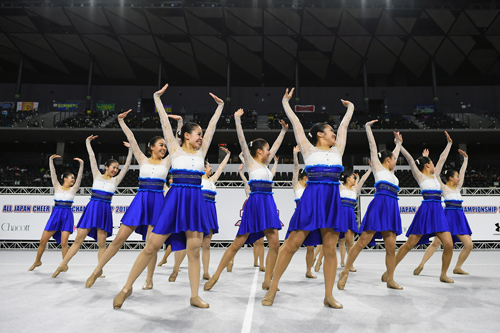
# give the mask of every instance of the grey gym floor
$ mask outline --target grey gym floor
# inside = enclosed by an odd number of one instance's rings
[[[359,272],[351,273],[345,291],[334,290],[334,297],[345,306],[340,310],[324,307],[323,302],[324,289],[322,269],[317,273],[318,279],[305,279],[305,250],[301,249],[295,256],[280,283],[280,290],[272,307],[262,307],[261,301],[266,292],[260,289],[265,274],[253,267],[252,249],[246,247],[237,254],[232,274],[225,271],[212,291],[203,291],[204,280],[200,280],[200,296],[211,305],[209,309],[200,309],[189,306],[190,290],[187,273],[187,260],[182,264],[176,283],[167,282],[173,263],[173,254],[167,264],[156,269],[153,290],[143,291],[141,287],[145,279],[145,272],[136,282],[133,293],[119,311],[112,308],[112,300],[124,284],[138,251],[120,251],[105,268],[105,278],[98,280],[91,289],[85,288],[85,282],[97,261],[97,251],[80,251],[69,264],[70,270],[53,280],[51,276],[61,259],[60,251],[46,251],[42,261],[44,265],[31,272],[26,271],[35,259],[35,251],[0,251],[0,332],[228,332],[419,332],[424,331],[447,332],[480,332],[497,331],[500,326],[500,252],[474,250],[463,267],[471,276],[458,276],[451,273],[458,256],[458,250],[454,254],[448,275],[456,281],[453,285],[439,282],[442,251],[436,252],[419,277],[411,273],[420,261],[424,251],[411,251],[397,269],[395,280],[405,288],[401,291],[389,290],[379,279],[385,269],[384,260],[385,252],[378,250],[366,250],[361,253],[355,265]],[[212,249],[210,273],[214,273],[224,249]]]

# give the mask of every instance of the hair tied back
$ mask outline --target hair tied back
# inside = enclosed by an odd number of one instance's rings
[[[420,161],[418,159],[414,162],[418,165],[420,165]]]
[[[379,151],[377,155],[379,159],[383,156],[381,154]]]
[[[308,135],[311,139],[313,137],[311,133],[309,131]]]
[[[253,143],[253,141],[252,141],[247,145],[250,147],[252,147]]]

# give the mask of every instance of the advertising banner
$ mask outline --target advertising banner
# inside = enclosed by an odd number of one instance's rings
[[[96,107],[97,111],[106,111],[104,110],[110,111],[114,111],[115,109],[115,103],[96,103]]]

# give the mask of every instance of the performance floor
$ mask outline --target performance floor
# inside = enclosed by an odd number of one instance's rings
[[[98,280],[91,289],[85,288],[85,282],[97,261],[97,251],[80,251],[70,263],[68,272],[62,273],[55,280],[50,277],[62,258],[59,251],[45,251],[43,265],[32,272],[27,271],[35,258],[35,251],[0,251],[0,332],[7,332],[379,332],[490,332],[499,330],[500,288],[500,251],[473,251],[463,268],[472,275],[460,276],[451,273],[458,256],[458,250],[454,253],[449,276],[455,280],[455,284],[446,284],[439,282],[441,250],[433,256],[419,277],[411,273],[420,261],[424,251],[411,251],[396,271],[395,280],[405,288],[401,291],[388,289],[379,279],[385,268],[384,261],[385,251],[366,250],[361,253],[355,265],[359,272],[351,273],[344,292],[334,288],[334,297],[345,306],[340,310],[324,307],[323,302],[324,289],[322,269],[317,273],[318,279],[305,279],[305,249],[301,249],[294,257],[280,284],[280,290],[272,307],[262,307],[261,301],[266,292],[261,289],[264,273],[253,267],[252,249],[246,247],[237,254],[232,274],[224,272],[212,291],[203,291],[204,280],[200,280],[200,296],[211,305],[209,309],[194,308],[189,305],[190,290],[187,273],[187,258],[175,283],[168,282],[173,263],[173,254],[167,264],[156,269],[153,290],[143,291],[141,287],[145,279],[145,272],[136,282],[133,293],[119,310],[112,309],[112,300],[124,284],[138,251],[120,251],[105,268],[105,278]],[[210,273],[214,272],[224,250],[212,248]]]

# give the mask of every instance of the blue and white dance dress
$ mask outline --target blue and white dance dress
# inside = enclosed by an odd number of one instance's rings
[[[296,190],[294,190],[296,207],[293,215],[292,216],[291,220],[293,220],[299,203],[305,189],[299,183],[300,188]],[[290,223],[286,234],[285,239],[288,239],[290,231]]]
[[[358,225],[355,214],[355,209],[357,202],[357,194],[355,190],[350,190],[344,187],[340,191],[340,196],[343,208],[344,219],[348,222],[348,229],[355,233],[359,233]],[[345,232],[340,232],[339,239],[345,238]]]
[[[290,222],[289,231],[303,230],[310,231],[303,244],[307,246],[312,246],[322,244],[321,229],[327,228],[331,228],[336,232],[346,232],[348,229],[348,224],[341,213],[343,208],[339,193],[339,181],[340,174],[343,170],[341,156],[335,148],[328,150],[322,150],[312,146],[309,153],[305,155],[306,159],[305,162],[306,166],[305,171],[308,175],[308,182],[295,212]]]
[[[419,244],[425,244],[429,243],[429,238],[435,236],[435,232],[448,232],[450,231],[442,205],[441,200],[441,194],[440,185],[435,176],[431,177],[423,176],[426,178],[419,184],[423,198],[422,202],[414,217],[412,222],[406,234],[407,238],[410,235],[422,235],[418,243]]]
[[[206,206],[210,225],[210,229],[213,234],[217,234],[219,229],[217,216],[216,203],[215,198],[217,194],[215,185],[211,179],[207,179],[202,176],[202,192]]]
[[[269,229],[275,229],[279,230],[282,228],[277,209],[274,199],[272,189],[273,182],[272,180],[273,176],[270,170],[266,167],[260,164],[255,168],[249,172],[249,180],[248,184],[251,188],[251,192],[245,205],[237,235],[241,235],[250,234],[245,243],[249,244],[253,243],[264,236],[264,230]]]
[[[44,230],[49,231],[55,231],[55,234],[52,236],[56,241],[59,245],[61,242],[61,233],[64,231],[68,232],[72,235],[74,228],[74,218],[72,210],[72,206],[75,195],[73,194],[71,189],[66,191],[62,190],[56,191],[54,194],[54,205],[52,209],[52,212],[46,225]]]
[[[172,155],[172,168],[170,172],[173,178],[173,182],[164,199],[164,203],[153,231],[154,233],[164,235],[170,234],[166,243],[171,244],[173,251],[182,250],[186,248],[186,231],[191,231],[202,232],[206,234],[210,233],[210,223],[206,206],[201,189],[202,187],[201,183],[204,169],[204,158],[200,149],[195,154],[187,153],[180,148]]]
[[[97,241],[97,229],[102,229],[107,233],[107,237],[112,236],[113,226],[111,203],[112,198],[116,189],[116,177],[109,179],[104,179],[101,174],[98,174],[94,180],[91,191],[91,197],[77,225],[77,228],[87,229],[91,229],[87,235]]]
[[[157,164],[152,164],[147,159],[141,164],[139,174],[139,187],[138,191],[121,220],[122,223],[130,227],[136,227],[135,232],[141,234],[143,240],[146,240],[148,226],[155,225],[162,207],[164,198],[163,193],[170,163],[168,162],[169,156]]]
[[[463,210],[462,203],[463,201],[459,190],[448,193],[444,194],[444,201],[445,205],[444,211],[453,240],[454,243],[461,241],[456,235],[471,235],[472,233],[471,229],[468,222]]]
[[[370,203],[364,216],[359,230],[360,234],[364,231],[375,231],[375,234],[370,245],[375,245],[374,240],[383,238],[381,233],[384,231],[390,231],[399,236],[402,232],[402,225],[398,202],[399,182],[398,178],[394,174],[394,173],[384,168],[382,171],[374,172],[376,192],[373,199]]]

